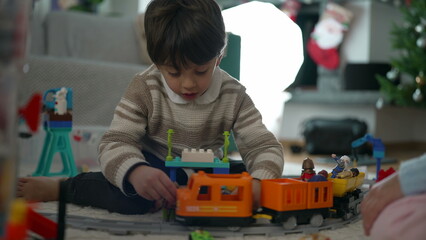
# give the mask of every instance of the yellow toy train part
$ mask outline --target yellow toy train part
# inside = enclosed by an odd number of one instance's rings
[[[349,178],[342,179],[336,178],[330,178],[331,174],[329,174],[329,176],[328,180],[333,182],[333,196],[338,197],[342,197],[347,194],[345,193],[351,192],[358,188],[363,184],[365,176],[365,172],[360,172],[358,176]]]

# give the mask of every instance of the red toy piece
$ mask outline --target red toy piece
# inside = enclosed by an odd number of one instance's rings
[[[57,239],[57,223],[49,219],[38,213],[28,204],[24,200],[20,199],[16,199],[12,204],[10,218],[7,224],[6,229],[6,236],[5,240],[23,240],[27,239],[29,230],[30,231],[37,234],[45,239]]]
[[[21,199],[16,199],[18,200],[13,201],[11,205],[11,210],[10,214],[9,219],[6,225],[6,240],[25,240],[27,236],[28,222],[28,207],[25,201]]]
[[[303,174],[302,172],[301,178],[303,181],[307,181],[311,179],[312,177],[316,175],[314,171],[313,173],[304,172]]]
[[[28,215],[28,229],[33,232],[41,236],[45,239],[57,239],[57,223],[51,220],[36,212],[31,208],[29,208]]]
[[[35,93],[31,98],[27,104],[27,105],[23,107],[18,110],[18,114],[23,118],[24,118],[29,128],[33,133],[37,131],[40,124],[40,118],[42,106],[42,98],[41,94],[37,93]]]
[[[395,170],[391,167],[387,170],[380,169],[376,182],[378,182],[382,180],[395,172]]]

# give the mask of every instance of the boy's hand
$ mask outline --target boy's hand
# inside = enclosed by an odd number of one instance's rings
[[[367,194],[363,200],[361,204],[361,212],[363,219],[363,223],[364,231],[366,235],[370,235],[371,228],[374,224],[375,220],[385,207],[394,201],[404,196],[403,195],[400,185],[398,173],[394,173],[373,186],[371,190]]]
[[[253,179],[252,182],[252,186],[253,204],[253,210],[256,210],[261,207],[261,181],[258,179]]]
[[[174,207],[176,202],[176,186],[164,172],[158,169],[148,166],[143,165],[135,168],[130,174],[128,180],[133,186],[137,193],[142,197],[148,200],[154,201],[157,203],[165,201],[165,207],[170,208]]]

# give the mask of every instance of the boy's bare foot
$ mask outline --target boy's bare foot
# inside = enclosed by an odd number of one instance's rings
[[[59,177],[45,177],[42,176],[38,177],[23,177],[18,179],[16,197],[21,197],[30,202],[58,201],[59,197],[59,184],[60,180],[64,180],[67,178]]]

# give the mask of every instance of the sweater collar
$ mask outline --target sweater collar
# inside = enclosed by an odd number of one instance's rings
[[[188,101],[184,99],[180,96],[171,90],[166,81],[164,77],[161,73],[161,80],[165,88],[167,94],[171,101],[177,104],[187,104],[193,102],[197,104],[207,104],[211,103],[217,99],[219,95],[222,83],[221,73],[221,69],[217,66],[213,74],[211,84],[205,93],[193,101]]]

